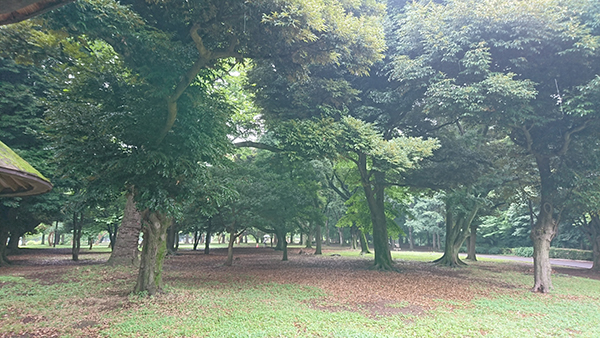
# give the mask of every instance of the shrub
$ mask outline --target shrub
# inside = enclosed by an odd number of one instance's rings
[[[533,247],[517,247],[519,248],[514,248],[512,249],[512,253],[518,256],[525,257],[532,257],[533,255]]]
[[[588,250],[569,249],[557,248],[550,248],[550,258],[570,259],[577,260],[586,260],[593,261],[593,255],[592,251]]]

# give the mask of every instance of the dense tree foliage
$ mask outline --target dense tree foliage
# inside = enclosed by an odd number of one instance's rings
[[[140,264],[136,292],[158,293],[162,288],[162,262],[167,252],[176,249],[180,231],[193,234],[195,250],[203,237],[207,255],[212,235],[229,235],[227,266],[232,264],[235,239],[252,232],[258,242],[264,234],[272,234],[287,261],[288,235],[300,234],[310,248],[314,237],[319,254],[324,230],[327,243],[337,228],[342,246],[344,230],[366,255],[372,242],[375,269],[394,270],[391,252],[396,236],[407,236],[410,248],[415,246],[414,238],[445,253],[437,262],[450,266],[464,265],[457,255],[466,242],[472,260],[481,245],[489,252],[507,247],[534,246],[534,292],[550,291],[549,244],[594,249],[594,270],[600,267],[600,228],[598,199],[600,72],[600,9],[593,1],[517,0],[378,1],[362,0],[258,0],[164,0],[80,0],[33,20],[0,28],[0,139],[53,180],[57,190],[42,197],[0,200],[0,264],[7,264],[5,249],[40,224],[61,220],[61,227],[73,234],[73,259],[77,261],[81,238],[108,229],[113,249],[110,263]],[[138,252],[140,230],[143,234],[141,259]]]

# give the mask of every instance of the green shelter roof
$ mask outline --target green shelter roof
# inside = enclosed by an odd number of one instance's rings
[[[2,142],[0,142],[0,197],[6,197],[25,196],[46,193],[52,189],[52,183],[28,163]]]

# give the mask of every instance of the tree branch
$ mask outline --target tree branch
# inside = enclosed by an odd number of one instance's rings
[[[591,120],[586,120],[582,125],[567,131],[564,135],[564,141],[563,145],[560,150],[555,154],[558,156],[564,156],[568,150],[571,140],[571,135],[575,133],[579,132],[585,129]]]
[[[283,152],[283,150],[276,147],[272,146],[262,143],[250,141],[243,141],[241,142],[237,142],[233,144],[235,147],[240,148],[254,148],[259,149],[268,150],[272,152]]]

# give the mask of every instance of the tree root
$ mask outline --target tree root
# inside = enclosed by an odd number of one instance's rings
[[[456,260],[451,259],[449,258],[445,255],[442,256],[442,257],[431,262],[437,265],[455,268],[465,267],[469,265],[467,264],[457,257]]]
[[[400,269],[397,268],[390,264],[378,263],[376,263],[370,267],[370,270],[383,271],[389,271],[396,272],[400,272]]]

